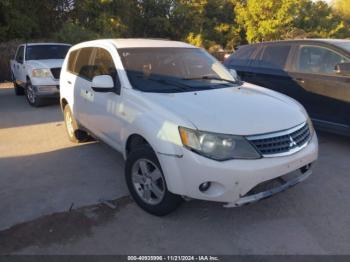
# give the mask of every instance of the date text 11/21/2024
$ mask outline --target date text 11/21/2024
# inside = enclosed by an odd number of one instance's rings
[[[170,255],[166,256],[128,256],[127,259],[129,261],[165,261],[163,262],[172,261],[220,261],[220,258],[217,256],[204,255],[188,256],[183,256],[175,255],[173,256]]]

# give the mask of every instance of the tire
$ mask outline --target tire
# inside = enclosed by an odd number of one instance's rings
[[[89,135],[84,131],[80,130],[76,120],[70,109],[70,108],[67,104],[64,108],[64,120],[67,133],[69,140],[74,143],[80,143],[85,142],[89,140]]]
[[[31,106],[35,107],[39,107],[43,105],[43,100],[39,97],[37,96],[36,92],[33,87],[30,80],[28,78],[27,81],[25,90],[25,94],[28,102]]]
[[[17,84],[14,76],[12,72],[12,80],[14,88],[15,94],[16,96],[20,96],[24,95],[25,91],[24,93],[24,88]]]
[[[160,165],[156,155],[150,146],[146,145],[142,145],[131,152],[127,159],[125,167],[125,177],[130,194],[135,201],[141,208],[147,212],[157,216],[163,216],[169,214],[179,207],[183,200],[180,196],[171,193],[167,188],[166,182]]]

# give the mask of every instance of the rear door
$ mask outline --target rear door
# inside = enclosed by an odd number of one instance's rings
[[[339,63],[350,62],[350,58],[345,55],[330,47],[314,44],[303,44],[298,46],[297,55],[291,73],[296,82],[304,91],[301,100],[302,103],[308,111],[312,118],[322,124],[332,123],[338,125],[350,125],[350,77],[338,75],[335,71],[335,65]]]
[[[68,65],[67,84],[73,88],[74,92],[74,99],[73,110],[74,114],[78,121],[80,123],[87,128],[90,129],[88,119],[88,110],[86,100],[92,99],[89,96],[89,92],[91,88],[93,73],[93,69],[91,61],[93,48],[89,47],[85,47],[78,50],[72,51],[70,57],[71,61],[68,61]]]
[[[289,43],[276,43],[274,44],[268,44],[262,45],[260,49],[256,55],[250,66],[251,67],[249,79],[248,83],[249,82],[280,92],[297,99],[299,94],[295,88],[295,84],[292,78],[287,71],[287,67],[291,58],[293,49],[293,44]]]

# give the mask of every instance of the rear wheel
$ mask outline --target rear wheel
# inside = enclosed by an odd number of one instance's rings
[[[162,170],[156,155],[150,146],[146,145],[142,145],[134,150],[130,153],[126,162],[125,173],[127,185],[131,195],[137,204],[146,211],[154,215],[161,216],[167,215],[173,211],[182,203],[182,199],[180,196],[173,194],[168,190]]]
[[[88,141],[89,137],[89,136],[86,132],[79,129],[77,122],[74,117],[68,105],[67,104],[64,108],[64,120],[67,133],[68,137],[71,142],[78,143],[84,142]]]
[[[25,92],[27,100],[30,105],[34,107],[38,107],[42,105],[43,103],[42,99],[39,97],[38,97],[36,92],[32,85],[31,81],[28,78],[26,85]]]
[[[24,88],[17,84],[16,80],[12,72],[12,80],[14,88],[15,94],[16,96],[20,96],[24,95]]]

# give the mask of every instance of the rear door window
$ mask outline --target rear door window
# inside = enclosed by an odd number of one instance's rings
[[[92,64],[91,63],[91,57],[93,49],[94,48],[87,47],[89,48],[84,48],[80,49],[75,63],[73,72],[80,77],[81,77],[91,82],[94,74],[94,68]]]
[[[289,54],[291,50],[291,45],[267,45],[262,49],[260,54],[254,64],[260,67],[266,68],[277,69],[283,69],[286,65]]]
[[[334,75],[336,75],[335,68],[336,65],[341,63],[350,62],[350,59],[328,48],[319,46],[308,46],[304,45],[299,48],[298,60],[296,66],[296,71],[303,73]]]

